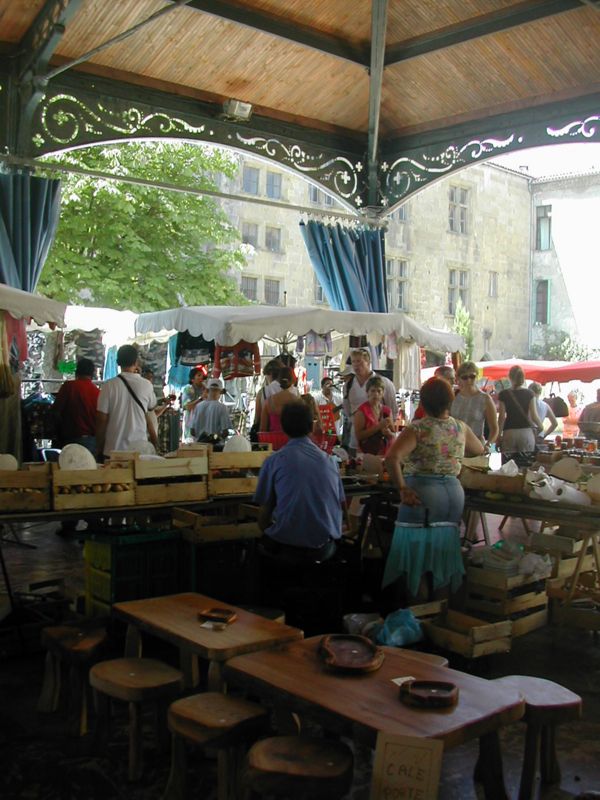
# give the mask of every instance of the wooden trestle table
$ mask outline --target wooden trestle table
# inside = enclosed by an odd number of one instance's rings
[[[445,750],[477,737],[480,741],[480,762],[478,772],[482,779],[486,798],[506,800],[498,733],[499,727],[520,719],[524,712],[524,701],[516,690],[496,686],[484,679],[416,659],[408,652],[385,646],[385,661],[377,671],[357,674],[334,672],[325,668],[318,652],[320,637],[312,637],[278,649],[258,652],[232,658],[224,666],[224,676],[228,684],[240,686],[280,712],[288,711],[309,717],[327,730],[348,736],[371,747],[375,747],[378,733],[443,740]],[[451,708],[426,710],[408,707],[399,700],[399,688],[391,679],[409,675],[419,680],[450,681],[459,688],[458,704]]]
[[[234,656],[280,645],[303,638],[303,632],[296,628],[277,622],[206,596],[194,593],[184,593],[118,603],[113,605],[112,610],[114,617],[128,623],[125,651],[125,657],[139,657],[142,653],[141,633],[145,632],[171,643],[179,648],[181,669],[184,674],[186,688],[192,688],[198,685],[198,669],[197,658],[201,657],[209,662],[208,689],[216,692],[222,688],[222,671],[223,663]],[[237,619],[222,630],[214,630],[203,626],[197,615],[200,611],[224,605],[237,613]]]

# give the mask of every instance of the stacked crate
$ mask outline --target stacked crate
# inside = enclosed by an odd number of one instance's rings
[[[253,494],[257,487],[259,471],[263,463],[272,453],[271,444],[258,444],[251,452],[210,452],[208,460],[209,473],[208,484],[208,495],[212,497]]]
[[[574,528],[567,528],[563,526],[555,530],[547,528],[539,532],[533,532],[530,539],[529,547],[532,551],[543,554],[548,553],[553,563],[552,578],[565,578],[573,574],[577,560],[583,546],[583,541],[580,533]],[[586,571],[593,568],[594,563],[591,544],[583,558],[582,571]]]
[[[467,610],[476,612],[488,618],[510,620],[512,624],[512,636],[519,636],[545,625],[548,618],[547,610],[548,604],[545,579],[535,580],[529,575],[510,575],[501,571],[477,566],[468,566],[467,571],[465,606]]]
[[[135,480],[135,497],[137,505],[169,504],[207,500],[208,446],[198,445],[191,449],[178,451],[177,456],[160,459],[142,459],[136,453],[132,461]],[[119,459],[119,453],[112,453],[111,462]],[[122,458],[128,454],[121,454]]]
[[[84,547],[86,590],[86,615],[91,616],[103,616],[109,614],[111,605],[116,602],[172,594],[180,590],[180,535],[178,531],[142,531],[131,529],[116,535],[103,532],[92,533],[85,543]]]
[[[51,477],[50,464],[40,463],[39,465],[33,464],[21,470],[0,470],[0,513],[46,511],[51,509]]]
[[[460,655],[468,659],[472,659],[497,653],[509,652],[511,648],[512,622],[508,620],[489,622],[447,608],[447,601],[436,601],[409,608],[420,622],[426,640],[437,647]]]
[[[181,530],[183,550],[186,554],[185,567],[189,589],[236,604],[256,603],[256,592],[259,581],[256,542],[261,538],[262,533],[255,519],[247,519],[237,503],[233,502],[219,512],[210,512],[199,514],[185,509],[173,508],[173,526]]]
[[[87,470],[68,470],[60,469],[58,464],[52,464],[53,507],[55,511],[130,506],[135,504],[134,477],[131,465],[119,467],[108,465],[102,468]]]

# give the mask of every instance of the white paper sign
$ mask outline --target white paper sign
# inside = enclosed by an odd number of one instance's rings
[[[372,780],[370,800],[433,800],[437,799],[443,749],[443,743],[437,740],[403,736],[395,736],[379,732],[377,740]]]

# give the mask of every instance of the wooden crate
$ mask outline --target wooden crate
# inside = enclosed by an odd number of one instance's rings
[[[564,556],[572,556],[579,553],[583,545],[582,538],[576,538],[580,535],[573,529],[573,535],[564,535],[564,529],[559,528],[557,532],[551,532],[543,531],[539,532],[533,531],[530,538],[529,545],[529,549],[535,552],[549,553]]]
[[[531,576],[522,575],[508,576],[499,571],[469,565],[467,569],[467,576],[465,596],[465,609],[491,617],[509,619],[513,622],[513,636],[521,635],[546,624],[548,599],[545,586],[545,580],[532,580]]]
[[[414,614],[421,620],[423,631],[427,639],[436,646],[470,659],[497,653],[510,651],[513,624],[509,619],[492,623],[452,610],[448,610],[445,602],[434,602],[411,607]]]
[[[61,470],[57,464],[53,464],[52,480],[53,486],[53,502],[55,511],[66,510],[126,506],[135,505],[134,477],[132,467],[115,468],[110,466],[93,470]],[[125,489],[118,489],[115,487],[128,487]]]
[[[129,457],[135,477],[135,502],[139,505],[169,504],[185,502],[196,502],[207,499],[208,447],[204,444],[191,449],[185,457],[170,457],[159,460],[139,458],[139,454],[111,452],[111,462],[120,463]]]
[[[49,463],[42,463],[32,469],[10,470],[0,470],[0,513],[25,511],[23,512],[51,510],[51,472]]]
[[[254,494],[258,481],[258,474],[263,463],[272,453],[271,444],[260,445],[261,449],[245,453],[210,452],[209,460],[208,494],[212,497],[216,496],[231,495]]]
[[[135,491],[135,501],[137,505],[171,504],[175,503],[203,501],[207,499],[207,482],[205,477],[190,481],[180,482],[148,483],[136,482]]]
[[[472,490],[488,492],[486,491],[508,494],[525,494],[524,483],[524,475],[519,475],[512,477],[492,474],[463,467],[459,475],[459,479],[463,488]]]
[[[210,518],[201,515],[184,509],[176,508],[173,511],[173,526],[182,529],[182,538],[186,541],[199,544],[213,542],[259,538],[263,535],[256,521],[240,522],[234,520],[213,522]]]

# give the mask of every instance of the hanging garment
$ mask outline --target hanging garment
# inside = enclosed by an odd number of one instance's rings
[[[250,343],[243,340],[232,346],[217,345],[215,349],[215,360],[213,372],[213,378],[222,376],[223,380],[229,380],[238,377],[250,377],[260,374],[261,368],[260,351],[257,343]]]
[[[183,366],[192,367],[198,364],[207,364],[212,361],[215,353],[215,344],[213,340],[208,341],[202,336],[193,336],[187,331],[183,331],[177,335],[177,341],[176,356],[178,364]]]

